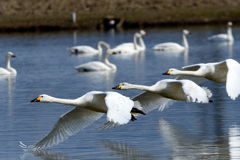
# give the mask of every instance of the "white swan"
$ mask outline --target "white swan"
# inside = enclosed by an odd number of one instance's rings
[[[186,30],[183,30],[183,36],[182,34],[183,42],[183,46],[180,45],[176,43],[172,42],[161,43],[154,46],[153,49],[157,51],[182,51],[189,48],[188,42],[186,36],[186,35],[190,34],[190,31]]]
[[[80,46],[76,46],[69,48],[66,49],[69,50],[71,53],[76,54],[83,54],[87,53],[92,54],[100,54],[102,53],[102,49],[101,45],[105,46],[107,49],[107,45],[108,47],[109,45],[102,41],[99,41],[97,45],[97,49],[94,48],[89,46],[84,45]]]
[[[159,100],[160,103],[162,97],[174,100],[185,101],[189,102],[204,103],[212,102],[209,99],[212,95],[211,91],[207,88],[198,86],[197,84],[192,81],[188,80],[163,79],[165,80],[163,80],[159,81],[155,84],[151,86],[140,85],[125,83],[127,82],[121,83],[115,87],[111,88],[114,89],[125,90],[134,89],[146,91],[146,92],[144,96],[142,96],[142,99],[138,97],[139,98],[137,98],[143,108],[144,113],[145,102],[143,101],[148,101],[148,103],[151,103],[151,101],[147,100],[146,96],[147,97],[151,98],[151,96],[145,95],[147,94],[152,95],[155,97],[157,93]],[[157,98],[154,98],[154,102],[155,104]],[[163,110],[164,106],[163,107],[161,110]],[[159,104],[157,105],[161,105],[163,104]]]
[[[142,38],[143,35],[146,35],[146,32],[144,30],[140,30],[140,32],[139,33],[135,33],[133,39],[133,43],[131,42],[121,44],[117,46],[112,49],[113,51],[118,53],[125,54],[138,53],[140,51],[145,51],[146,47],[143,39]],[[137,41],[137,40],[139,39],[139,45]]]
[[[208,37],[208,40],[212,42],[233,42],[234,40],[232,33],[232,27],[231,29],[232,25],[232,22],[228,22],[227,27],[228,25],[227,34],[220,34],[214,35],[210,37]]]
[[[116,65],[113,64],[108,61],[108,57],[113,54],[117,54],[116,53],[112,51],[110,47],[108,45],[108,47],[105,54],[104,53],[104,57],[103,62],[97,61],[93,61],[83,64],[80,65],[75,67],[74,68],[80,72],[99,71],[117,70],[115,69],[117,69]]]
[[[12,57],[16,57],[12,52],[8,52],[6,55],[6,69],[4,68],[0,68],[0,75],[16,75],[17,73],[17,71],[13,68],[11,67],[10,62],[10,58]]]
[[[54,103],[58,103],[67,105],[76,106],[76,107],[63,115],[60,118],[53,128],[50,133],[49,133],[41,140],[32,146],[28,146],[21,143],[20,146],[24,148],[30,148],[36,150],[44,149],[50,147],[59,143],[63,141],[69,137],[75,134],[95,121],[102,117],[105,112],[106,114],[107,121],[102,129],[107,129],[118,126],[126,124],[131,120],[133,121],[137,119],[134,117],[140,114],[145,114],[141,110],[140,103],[132,101],[129,97],[126,97],[116,92],[111,92],[91,91],[80,97],[76,99],[65,99],[57,98],[44,94],[40,95],[35,99],[30,102]]]
[[[232,59],[227,59],[225,60],[220,62],[210,63],[204,63],[206,64],[201,63],[183,67],[182,70],[178,70],[173,68],[170,69],[165,73],[162,74],[173,75],[178,75],[177,79],[183,79],[188,78],[188,79],[192,77],[201,77],[215,82],[224,83],[226,82],[226,90],[228,94],[229,97],[234,100],[237,98],[240,93],[240,83],[240,64],[236,61]]]

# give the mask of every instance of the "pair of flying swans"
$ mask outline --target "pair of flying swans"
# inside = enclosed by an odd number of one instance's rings
[[[201,82],[202,80],[203,79],[199,80],[198,77],[200,78],[204,78],[215,82],[222,83],[226,83],[226,90],[229,97],[234,100],[239,96],[240,92],[240,64],[235,60],[231,59],[227,59],[221,62],[207,63],[194,64],[192,65],[183,67],[182,70],[178,70],[174,68],[169,69],[164,75],[177,75],[177,79],[191,79],[197,82]]]
[[[10,62],[10,58],[15,58],[16,57],[12,52],[8,52],[6,55],[6,68],[0,68],[0,75],[16,75],[17,73],[17,71],[13,68],[11,67]]]

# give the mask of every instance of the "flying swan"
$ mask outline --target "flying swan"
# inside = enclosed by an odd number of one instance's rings
[[[156,97],[156,94],[158,95],[159,101],[161,101],[162,97],[174,100],[175,100],[200,103],[208,103],[212,101],[208,99],[212,96],[211,90],[207,89],[208,88],[198,86],[197,84],[192,81],[188,80],[165,79],[160,81],[151,86],[139,85],[127,83],[125,82],[118,85],[112,88],[113,89],[125,90],[134,89],[145,91],[146,91],[144,97],[147,97],[146,93],[147,94],[152,95]],[[145,104],[144,100],[147,100],[149,104],[152,101],[148,101],[146,98],[142,99],[138,97],[139,98],[137,98],[144,110]],[[157,104],[160,105],[160,110],[162,110],[165,108],[161,104]],[[157,98],[155,98],[154,102],[155,100],[156,102]]]
[[[10,62],[10,58],[15,57],[16,57],[12,52],[8,52],[6,55],[6,69],[4,68],[0,68],[0,75],[16,75],[17,73],[17,71],[13,68],[11,67]]]
[[[184,31],[183,29],[183,36],[182,34],[183,42],[183,46],[180,45],[176,43],[172,42],[167,42],[158,44],[153,47],[154,50],[159,51],[182,51],[189,48],[188,42],[186,36],[186,35],[190,34],[190,31],[189,31],[185,29]]]
[[[147,34],[146,33],[144,30],[140,30],[140,32],[135,33],[133,39],[133,44],[132,42],[124,43],[121,44],[117,46],[112,49],[114,52],[124,54],[138,53],[140,51],[145,51],[146,47],[144,41],[142,37],[142,36]],[[137,40],[139,40],[139,45],[137,41]]]
[[[76,99],[65,99],[57,98],[44,94],[40,95],[30,102],[52,103],[56,103],[74,106],[77,106],[68,112],[61,116],[58,121],[50,132],[41,140],[34,145],[28,146],[20,142],[20,146],[24,148],[29,148],[34,150],[38,150],[45,149],[52,146],[57,144],[65,140],[70,136],[75,134],[103,116],[104,113],[106,113],[107,122],[104,125],[102,129],[108,129],[112,127],[120,126],[126,124],[131,120],[132,121],[136,120],[135,116],[139,114],[144,114],[141,110],[140,103],[132,101],[129,97],[126,97],[116,92],[110,92],[92,91],[87,93],[81,97]]]
[[[214,35],[210,37],[208,37],[208,40],[212,42],[233,42],[234,40],[232,33],[232,27],[231,29],[232,25],[232,22],[228,22],[227,27],[228,27],[227,32],[227,34],[220,34]]]
[[[215,82],[224,83],[226,82],[226,90],[228,94],[229,97],[234,100],[237,98],[240,93],[240,64],[236,61],[232,59],[227,59],[225,60],[220,62],[210,63],[205,63],[195,64],[188,66],[183,67],[182,70],[178,70],[173,68],[169,69],[166,73],[162,73],[165,75],[178,75],[177,79],[185,79],[187,75],[187,79],[194,77],[201,77]]]
[[[76,54],[88,54],[86,53],[93,54],[101,54],[102,52],[102,47],[101,47],[102,45],[106,47],[107,49],[108,44],[104,43],[106,42],[100,41],[99,41],[97,45],[97,49],[93,48],[94,47],[84,45],[80,46],[76,46],[69,48],[66,49],[69,50],[71,53]]]
[[[110,47],[111,46],[107,46],[107,49],[105,54],[104,55],[103,62],[95,61],[93,61],[83,64],[80,65],[75,67],[74,68],[80,72],[98,71],[102,71],[115,70],[117,69],[116,65],[113,64],[108,61],[108,57],[111,55],[116,54],[116,52],[113,52]]]

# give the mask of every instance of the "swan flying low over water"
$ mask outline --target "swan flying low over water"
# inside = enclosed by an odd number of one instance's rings
[[[25,145],[20,141],[20,147],[27,148],[35,150],[39,150],[47,148],[57,144],[63,141],[69,137],[75,134],[103,116],[104,113],[106,113],[107,122],[104,125],[103,129],[107,129],[118,126],[126,124],[131,120],[136,120],[135,116],[139,114],[145,114],[141,110],[140,103],[132,101],[129,97],[126,97],[116,92],[110,92],[92,91],[87,93],[81,97],[76,99],[65,99],[57,98],[44,94],[40,95],[35,99],[30,102],[55,103],[76,106],[76,107],[68,112],[61,116],[58,121],[50,132],[41,140],[35,144],[30,146]]]
[[[16,57],[12,52],[8,52],[6,55],[6,69],[4,68],[0,68],[0,75],[16,75],[17,73],[17,71],[13,68],[11,67],[10,62],[10,58],[15,57]]]
[[[162,73],[165,75],[178,75],[177,79],[191,79],[191,77],[201,77],[215,82],[224,83],[226,82],[226,90],[228,94],[229,97],[234,100],[237,98],[240,93],[240,64],[236,61],[232,59],[227,59],[225,60],[220,62],[210,63],[205,63],[195,64],[188,66],[183,67],[182,70],[178,70],[174,68],[169,69],[166,73]]]
[[[76,54],[83,54],[87,53],[92,54],[100,54],[102,53],[102,49],[101,45],[107,46],[106,45],[106,43],[102,41],[99,41],[97,45],[97,49],[93,48],[94,47],[84,45],[80,46],[76,46],[69,48],[66,49],[69,50],[71,53]]]
[[[159,51],[182,51],[189,48],[188,42],[186,36],[186,35],[190,34],[190,31],[189,31],[185,29],[184,31],[183,29],[183,36],[182,34],[183,42],[183,46],[180,45],[176,43],[172,42],[167,42],[158,44],[153,47],[154,50]]]
[[[232,33],[232,27],[231,29],[232,25],[232,22],[228,22],[228,25],[227,34],[220,34],[214,35],[210,37],[208,37],[208,40],[212,42],[233,42],[234,40]]]
[[[105,54],[104,55],[103,62],[95,61],[93,61],[83,64],[80,65],[75,67],[74,68],[80,72],[99,71],[116,70],[117,68],[116,66],[108,61],[108,57],[111,55],[116,54],[116,53],[112,51],[109,45],[105,44],[104,44],[107,49]]]
[[[208,99],[212,96],[212,95],[211,91],[205,87],[201,87],[192,81],[188,80],[165,79],[160,81],[151,86],[139,85],[127,83],[125,82],[118,85],[112,88],[113,89],[125,90],[134,89],[145,91],[146,91],[144,97],[149,97],[150,99],[150,96],[145,95],[147,94],[152,95],[154,92],[156,99],[155,97],[155,101],[157,101],[156,93],[157,94],[159,99],[166,98],[174,100],[185,101],[189,102],[204,103],[208,103],[212,101]],[[146,99],[140,98],[141,95],[137,98],[143,108],[143,112],[145,105],[144,107],[145,102],[143,101],[148,101],[148,103],[152,103]],[[161,104],[157,104],[162,107],[160,110],[164,110],[164,106],[161,106]]]

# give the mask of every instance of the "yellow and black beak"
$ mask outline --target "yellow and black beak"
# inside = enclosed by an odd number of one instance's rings
[[[164,75],[170,75],[171,71],[172,70],[169,70],[167,71],[161,74]]]
[[[112,52],[113,55],[118,53],[113,51]]]
[[[13,54],[11,54],[11,57],[17,57]]]
[[[112,89],[116,89],[121,90],[122,84],[121,84],[119,85],[118,85],[112,88]]]
[[[40,96],[32,100],[30,101],[32,102],[40,102],[40,99],[43,97],[41,96]]]

